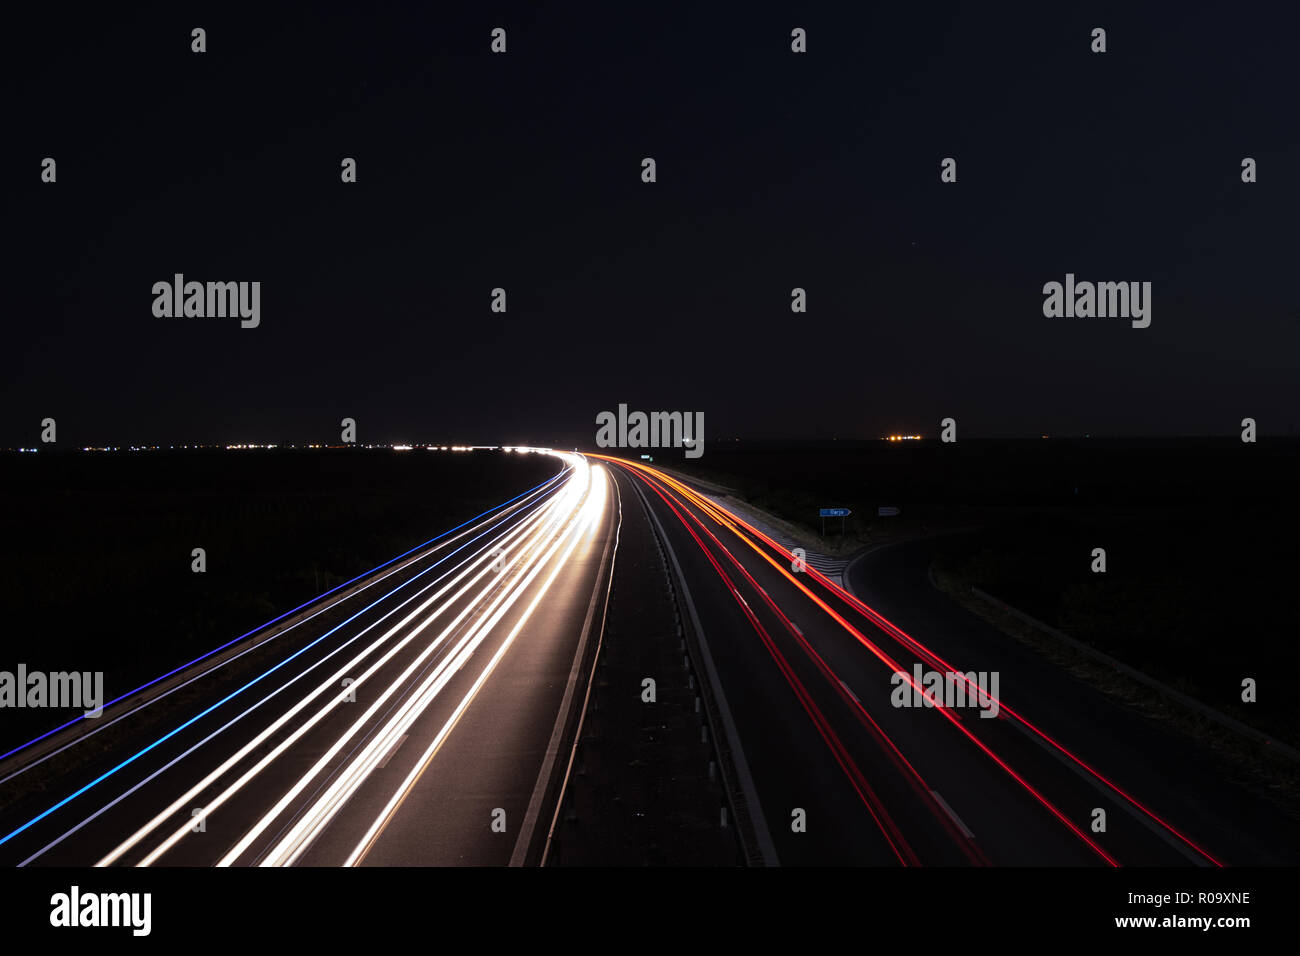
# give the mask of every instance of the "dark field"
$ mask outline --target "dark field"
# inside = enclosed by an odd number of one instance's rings
[[[557,460],[542,455],[349,449],[345,450],[144,452],[4,454],[0,459],[0,536],[0,599],[5,607],[0,670],[104,671],[104,696],[108,700],[256,627],[311,598],[551,478],[558,470]],[[7,709],[0,732],[0,752],[76,715],[78,711]],[[206,549],[207,572],[193,574],[191,551],[198,546]]]
[[[1141,440],[1055,439],[1031,441],[832,442],[812,444],[714,443],[698,462],[673,461],[672,468],[713,478],[759,506],[820,536],[819,507],[852,507],[843,542],[831,535],[827,550],[850,552],[864,546],[962,527],[978,531],[937,539],[934,567],[944,581],[968,593],[970,584],[1208,704],[1295,745],[1300,743],[1300,729],[1286,689],[1300,662],[1293,602],[1300,585],[1300,441],[1283,439],[1246,444],[1234,439]],[[1260,690],[1257,703],[1241,702],[1241,679],[1253,676]],[[1092,572],[1092,550],[1106,551],[1107,572]],[[897,518],[876,519],[880,504],[900,507]]]

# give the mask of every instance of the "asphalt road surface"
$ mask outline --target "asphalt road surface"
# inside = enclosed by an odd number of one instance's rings
[[[1194,746],[1118,707],[954,604],[929,584],[924,545],[855,562],[848,579],[860,598],[799,563],[797,557],[679,479],[638,462],[609,460],[629,502],[636,486],[662,528],[686,586],[735,726],[734,748],[744,756],[759,824],[750,839],[770,840],[771,863],[793,864],[930,865],[1216,865],[1277,862],[1297,841],[1278,837],[1295,829],[1282,815],[1223,781],[1209,781]]]
[[[1208,773],[1196,745],[1114,704],[959,607],[929,584],[926,541],[867,554],[848,569],[846,591],[697,489],[645,464],[600,456],[557,455],[563,466],[556,478],[325,598],[241,644],[0,762],[0,786],[19,794],[0,819],[0,862],[9,865],[525,865],[539,863],[554,816],[609,590],[623,508],[643,508],[662,541],[697,640],[707,656],[710,697],[731,760],[729,782],[748,859],[771,865],[1199,865],[1294,862],[1295,826],[1272,807]],[[81,755],[73,771],[55,774],[71,754]]]
[[[556,779],[565,771],[570,716],[584,677],[583,656],[607,596],[619,520],[619,495],[605,468],[569,454],[557,455],[564,470],[544,486],[310,609],[251,653],[188,677],[202,700],[182,711],[166,696],[138,708],[134,698],[4,762],[0,786],[21,788],[76,747],[94,754],[70,774],[9,807],[0,836],[0,860],[10,865],[419,865],[523,863],[535,858],[552,818]]]

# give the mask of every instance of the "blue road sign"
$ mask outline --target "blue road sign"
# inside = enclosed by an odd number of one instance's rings
[[[819,517],[845,517],[851,514],[850,509],[844,508],[821,508]]]
[[[899,514],[901,510],[897,507],[889,506],[878,507],[878,517],[890,516],[894,516]]]

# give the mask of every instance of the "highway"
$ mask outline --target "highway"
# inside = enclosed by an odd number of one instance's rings
[[[1204,786],[1189,786],[1197,771],[1192,750],[1043,663],[933,590],[922,595],[915,555],[905,580],[873,577],[880,563],[859,562],[850,580],[895,597],[891,608],[906,617],[910,631],[810,567],[803,567],[778,543],[672,475],[639,462],[604,458],[616,470],[625,501],[642,499],[666,538],[736,730],[732,747],[744,757],[757,827],[749,839],[768,842],[765,862],[782,864],[929,865],[1221,866],[1229,863],[1279,862],[1268,850],[1274,814],[1242,815],[1250,801]],[[914,679],[919,670],[943,675],[970,695],[946,698],[947,706],[923,706],[934,686]],[[979,698],[975,681],[996,671],[1001,679],[990,697]],[[1182,774],[1165,776],[1156,770],[1182,759]]]
[[[0,768],[0,786],[21,787],[72,748],[90,753],[75,771],[9,808],[0,831],[0,862],[23,866],[211,866],[500,865],[536,862],[552,818],[594,634],[599,632],[616,546],[621,502],[605,467],[573,454],[557,453],[554,479],[283,623],[276,633],[217,666],[201,665],[171,680],[201,694],[200,704],[181,706],[167,693],[130,699],[7,759]]]
[[[575,737],[610,594],[624,508],[643,510],[662,545],[673,587],[702,660],[711,725],[725,740],[724,775],[746,859],[765,865],[980,866],[994,865],[1141,866],[1286,862],[1295,827],[1225,782],[1202,779],[1194,748],[1062,673],[948,600],[927,583],[928,552],[923,542],[866,555],[848,569],[848,591],[711,498],[661,469],[609,456],[544,452],[557,457],[556,477],[272,623],[262,632],[111,704],[98,721],[77,721],[0,760],[0,786],[24,792],[0,818],[0,863],[12,866],[289,866],[534,865],[546,863],[547,837],[559,816]],[[55,773],[72,753],[81,757],[72,771]]]

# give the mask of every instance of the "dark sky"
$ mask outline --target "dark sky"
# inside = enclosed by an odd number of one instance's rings
[[[342,416],[358,420],[360,440],[591,442],[596,412],[617,408],[704,411],[707,437],[871,437],[894,429],[936,434],[940,417],[957,417],[961,435],[1235,433],[1243,416],[1257,417],[1263,436],[1293,429],[1299,405],[1296,211],[1300,210],[1300,67],[1294,4],[1124,4],[804,4],[658,5],[306,4],[243,16],[224,3],[17,7],[6,30],[5,218],[10,236],[0,446],[36,443],[42,417],[56,417],[61,443],[336,440]],[[1153,282],[1152,326],[1141,331],[1122,319],[1044,318],[1042,284],[1070,272],[1080,279]],[[151,286],[179,271],[191,279],[261,281],[261,327],[245,331],[235,319],[155,318]],[[792,287],[807,288],[809,313],[790,313]],[[942,157],[958,159],[958,183],[939,182]],[[339,182],[342,157],[358,159],[357,184]],[[488,51],[493,26],[508,30],[508,53]],[[790,30],[807,29],[809,53],[790,53]],[[42,157],[57,159],[58,183],[39,182]],[[507,289],[508,313],[489,312],[492,287]],[[207,29],[208,53],[190,53],[192,27]],[[642,157],[657,159],[658,183],[640,182]],[[1107,29],[1108,53],[1089,52],[1094,26]],[[1242,157],[1257,159],[1259,182],[1241,183]]]

